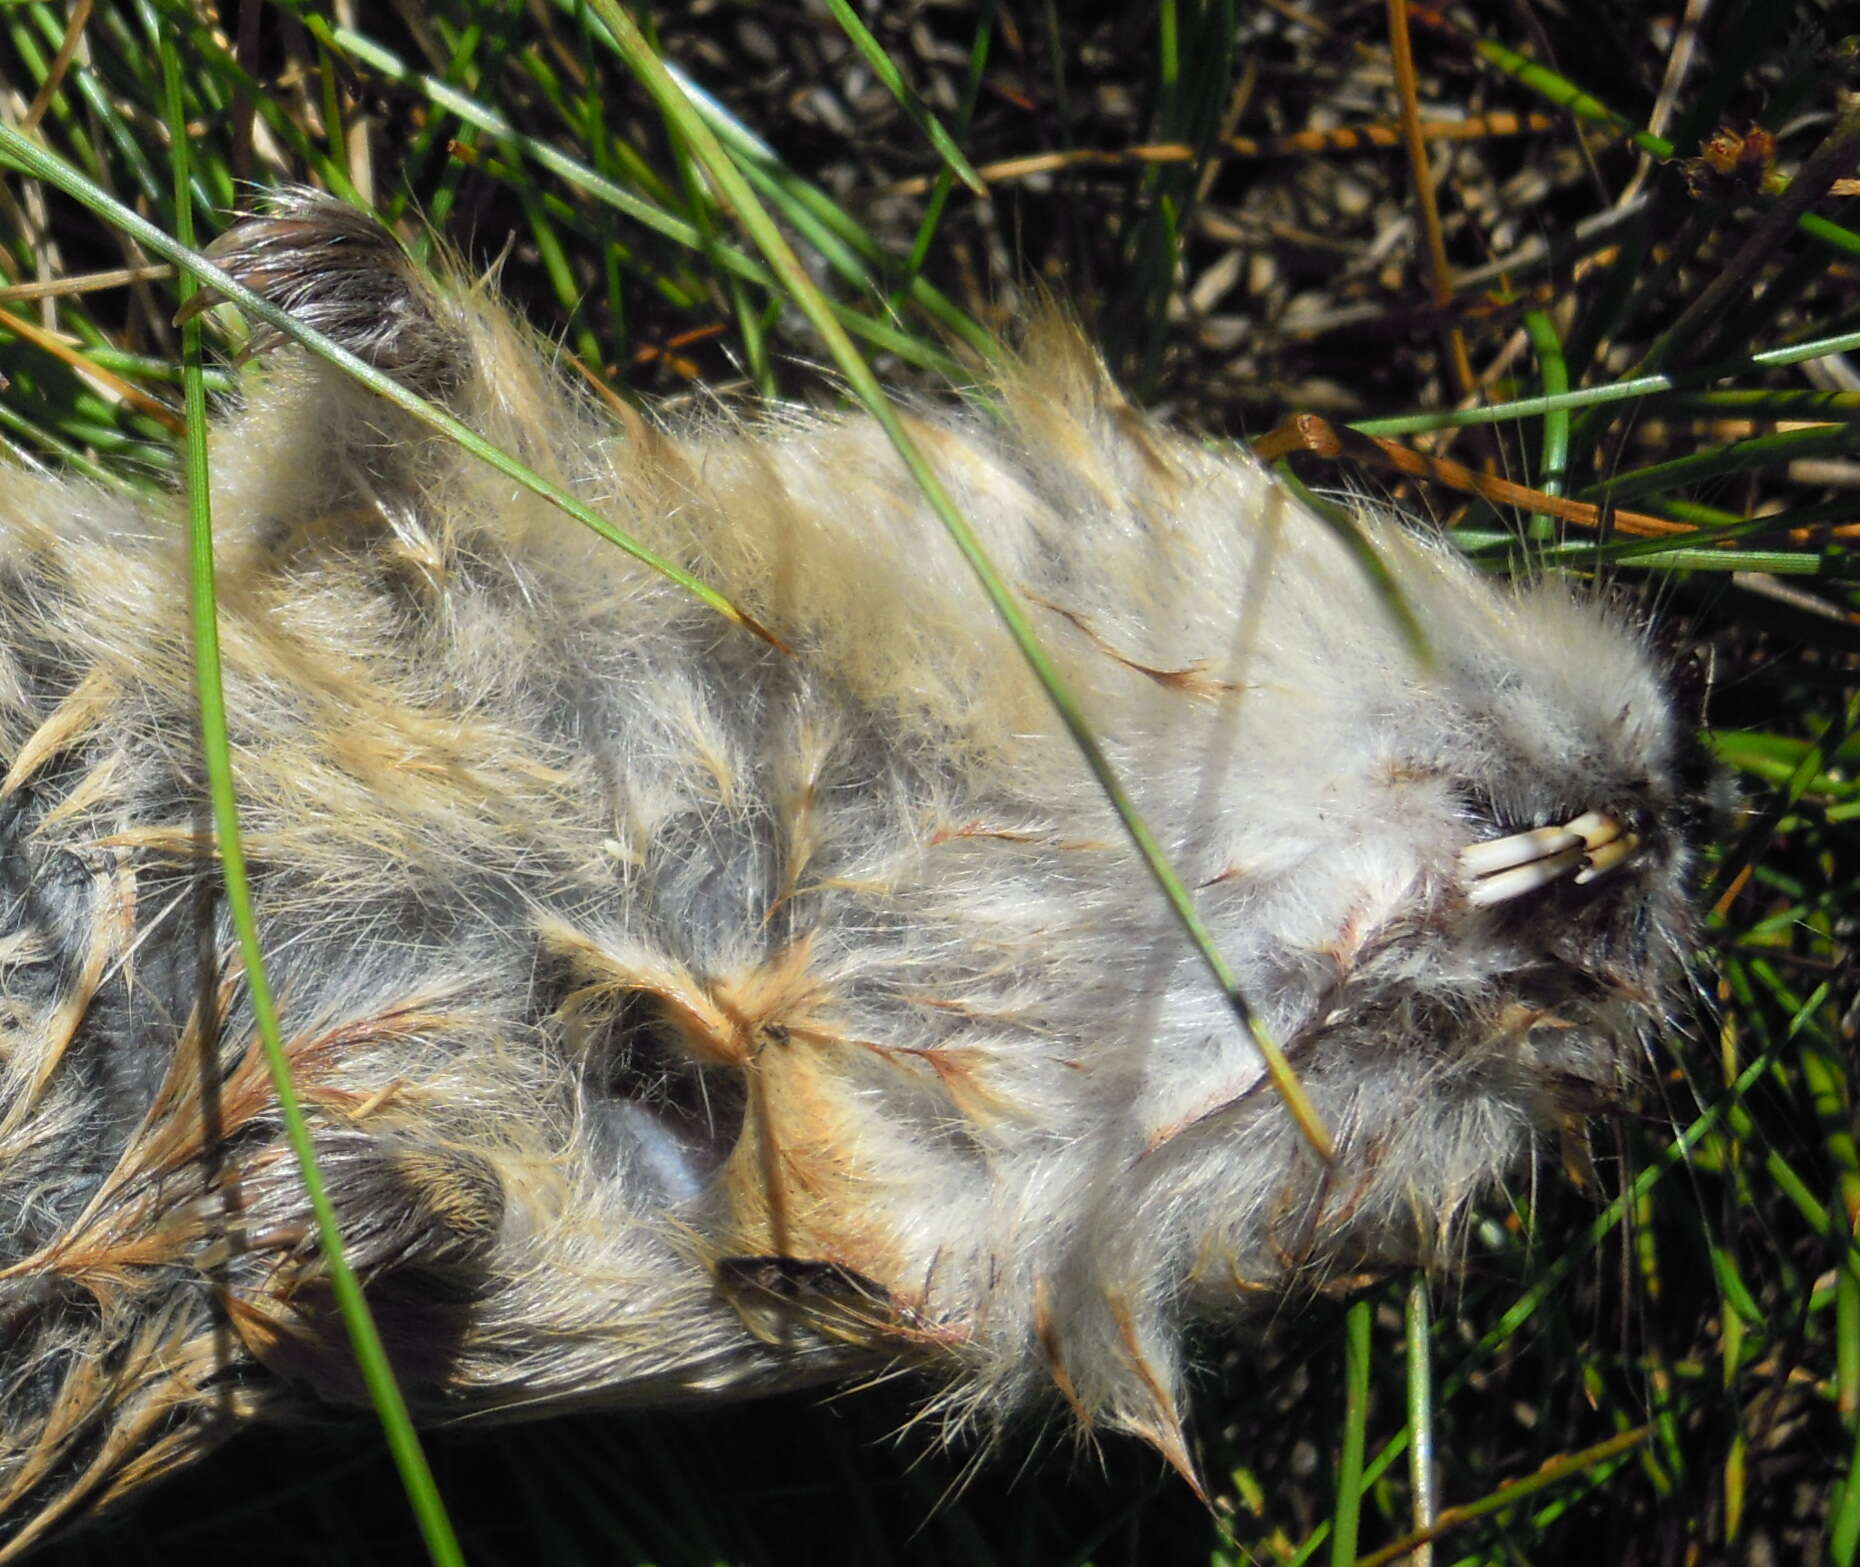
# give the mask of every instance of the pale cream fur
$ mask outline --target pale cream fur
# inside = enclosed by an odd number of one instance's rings
[[[1620,1098],[1685,962],[1699,782],[1661,673],[1636,630],[1562,587],[1503,588],[1391,519],[1358,519],[1429,642],[1418,650],[1348,548],[1235,448],[1166,432],[1124,403],[1075,333],[1051,323],[994,380],[998,411],[918,409],[911,426],[1084,705],[1266,1026],[1288,1049],[1338,1143],[1328,1169],[1309,1150],[972,575],[872,421],[783,410],[673,430],[574,397],[482,289],[432,290],[383,245],[376,264],[405,288],[420,374],[473,426],[735,600],[784,645],[764,642],[295,351],[257,365],[213,449],[222,618],[239,800],[287,1042],[343,1223],[417,1410],[428,1419],[709,1398],[910,1367],[954,1430],[1049,1407],[1151,1440],[1184,1470],[1185,1330],[1372,1269],[1436,1256],[1453,1220],[1593,1105]],[[169,509],[14,474],[0,503],[0,844],[8,911],[0,927],[1,1503],[22,1519],[11,1552],[254,1419],[360,1395],[254,1038],[202,806],[180,527]],[[1457,857],[1468,844],[1596,808],[1638,823],[1639,854],[1595,894],[1548,888],[1525,909],[1470,904]],[[316,233],[359,221],[298,195],[269,222]],[[343,286],[307,250],[305,298],[343,320]]]

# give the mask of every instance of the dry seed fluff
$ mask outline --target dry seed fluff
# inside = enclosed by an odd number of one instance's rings
[[[1346,547],[1241,453],[1168,433],[1125,404],[1076,338],[1052,328],[1001,369],[988,410],[918,414],[914,429],[1058,662],[1337,1143],[1326,1168],[1298,1132],[958,553],[870,420],[775,411],[678,430],[588,408],[479,289],[429,283],[366,218],[299,192],[220,244],[241,279],[430,396],[745,607],[782,645],[761,641],[337,374],[274,343],[216,436],[214,495],[233,752],[263,940],[334,1205],[417,1414],[429,1420],[717,1400],[907,1367],[948,1426],[985,1431],[1023,1410],[1146,1438],[1183,1469],[1184,1334],[1357,1274],[1438,1255],[1455,1217],[1628,1087],[1686,965],[1706,767],[1640,631],[1564,586],[1499,587],[1397,522],[1366,515],[1365,534],[1429,636],[1421,658]],[[215,861],[197,753],[181,526],[169,509],[14,471],[0,497],[0,1504],[14,1554],[252,1422],[363,1401],[259,1050]]]

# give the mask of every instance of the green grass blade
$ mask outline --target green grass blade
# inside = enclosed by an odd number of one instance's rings
[[[545,142],[518,130],[506,117],[482,105],[449,84],[408,66],[389,50],[352,29],[335,26],[322,16],[304,14],[303,21],[314,37],[378,71],[389,81],[420,91],[429,101],[556,175],[573,188],[602,201],[652,231],[701,255],[707,248],[703,232],[696,224],[676,217],[637,196]],[[960,363],[933,346],[837,301],[830,308],[843,327],[883,350],[954,381],[965,378]],[[719,266],[778,295],[782,288],[768,269],[734,247],[718,243],[713,253]]]
[[[219,861],[231,916],[238,936],[246,986],[286,1136],[296,1161],[315,1220],[327,1278],[365,1383],[434,1567],[463,1567],[463,1557],[360,1282],[346,1258],[338,1219],[316,1157],[312,1134],[293,1080],[260,940],[240,830],[223,683],[217,619],[205,387],[199,322],[191,319],[183,326],[186,496],[188,506],[193,625],[202,753],[209,785]],[[154,29],[167,90],[179,244],[191,248],[193,238],[187,130],[180,89],[180,71],[171,34]],[[176,281],[183,306],[195,293],[196,282],[184,271]]]
[[[628,15],[612,0],[589,0],[669,122],[676,127],[824,341],[855,396],[880,425],[968,563],[1080,751],[1196,949],[1260,1053],[1272,1081],[1312,1147],[1328,1160],[1332,1155],[1331,1138],[1277,1043],[1268,1036],[1216,947],[1192,899],[1093,734],[1081,708],[1014,599],[871,372],[786,241],[758,203],[750,187]]]
[[[1356,1556],[1363,1486],[1362,1477],[1368,1415],[1374,1302],[1360,1297],[1348,1309],[1344,1332],[1345,1362],[1345,1402],[1337,1476],[1337,1492],[1332,1518],[1331,1567],[1350,1567]]]
[[[410,391],[325,336],[305,326],[241,284],[189,246],[179,244],[154,225],[100,191],[68,165],[44,152],[10,127],[0,123],[0,152],[36,177],[65,191],[239,308],[341,369],[428,427],[449,438],[483,462],[554,505],[592,531],[672,581],[729,620],[771,641],[769,634],[725,596],[623,532],[579,500],[492,445],[450,413]]]
[[[1546,311],[1532,310],[1525,312],[1524,324],[1540,367],[1543,395],[1551,399],[1562,395],[1571,388],[1558,327]],[[1562,496],[1569,453],[1570,418],[1567,409],[1555,408],[1543,414],[1543,430],[1537,484],[1547,495]],[[1527,536],[1540,542],[1557,538],[1557,526],[1547,514],[1537,512],[1527,522]]]
[[[1408,1430],[1410,1440],[1409,1471],[1413,1532],[1426,1535],[1435,1527],[1437,1508],[1435,1489],[1436,1452],[1434,1423],[1435,1407],[1432,1380],[1432,1312],[1426,1276],[1418,1273],[1409,1281],[1404,1304]],[[1432,1545],[1424,1545],[1415,1552],[1412,1567],[1432,1567]]]
[[[828,9],[879,79],[931,145],[948,169],[976,195],[986,197],[987,189],[953,139],[929,107],[904,80],[894,63],[846,0],[827,0]]]

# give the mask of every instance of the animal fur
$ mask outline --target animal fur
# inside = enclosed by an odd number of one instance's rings
[[[425,393],[746,608],[783,646],[759,640],[334,372],[290,350],[256,366],[213,451],[226,695],[260,930],[336,1210],[416,1413],[429,1420],[734,1397],[907,1366],[952,1428],[983,1428],[1042,1405],[1148,1439],[1183,1468],[1184,1331],[1371,1269],[1437,1257],[1454,1219],[1592,1108],[1620,1101],[1685,963],[1706,769],[1640,632],[1559,585],[1504,589],[1393,520],[1365,515],[1364,534],[1428,634],[1423,657],[1349,549],[1240,452],[1167,433],[1123,402],[1077,337],[1051,326],[999,372],[993,410],[918,414],[912,428],[1042,635],[1338,1145],[1327,1168],[1303,1139],[966,566],[872,421],[774,410],[674,431],[572,397],[483,290],[431,285],[370,223],[325,198],[292,194],[223,245],[234,273]],[[168,509],[15,472],[0,503],[0,1498],[14,1554],[254,1421],[362,1400],[253,1027],[202,792],[180,527]],[[1468,846],[1605,812],[1632,852],[1603,876],[1587,848],[1528,893],[1478,894]]]

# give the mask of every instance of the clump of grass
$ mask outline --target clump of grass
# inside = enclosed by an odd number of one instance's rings
[[[1260,436],[1294,413],[1320,413],[1338,438],[1275,439],[1270,449],[1314,487],[1373,486],[1441,519],[1492,570],[1562,569],[1638,595],[1714,659],[1711,743],[1738,783],[1742,808],[1714,858],[1701,1004],[1659,1043],[1645,1104],[1602,1125],[1582,1183],[1544,1179],[1476,1226],[1462,1276],[1433,1290],[1399,1278],[1288,1315],[1262,1352],[1209,1343],[1198,1436],[1218,1502],[1212,1518],[1129,1448],[1081,1466],[1061,1448],[986,1469],[883,1439],[905,1407],[886,1392],[671,1419],[559,1422],[531,1433],[439,1436],[433,1463],[469,1560],[752,1562],[810,1555],[870,1559],[1374,1561],[1437,1526],[1436,1561],[1562,1560],[1599,1538],[1623,1561],[1853,1559],[1860,1553],[1860,1165],[1854,1134],[1855,920],[1860,904],[1860,572],[1855,571],[1860,305],[1853,45],[1829,34],[1832,8],[1730,3],[1692,32],[1651,7],[1533,18],[1486,0],[1427,15],[1340,0],[1298,11],[1164,0],[1129,8],[688,4],[632,16],[676,74],[669,97],[611,9],[564,0],[374,9],[298,0],[214,12],[174,0],[0,9],[0,119],[170,235],[219,226],[256,186],[308,178],[481,259],[575,367],[619,397],[837,396],[860,381],[833,357],[842,331],[887,381],[923,389],[962,380],[1038,293],[1070,298],[1137,395],[1221,437]],[[175,284],[120,230],[37,178],[0,183],[0,433],[16,455],[140,487],[178,474]],[[260,1438],[152,1501],[131,1532],[74,1540],[52,1559],[244,1559],[258,1533],[271,1554],[401,1562],[417,1545],[392,1468],[348,1435]],[[800,258],[798,274],[744,230],[751,195]],[[190,130],[189,177],[176,187],[169,125]],[[719,197],[711,137],[743,183]],[[155,29],[176,68],[168,111]]]

